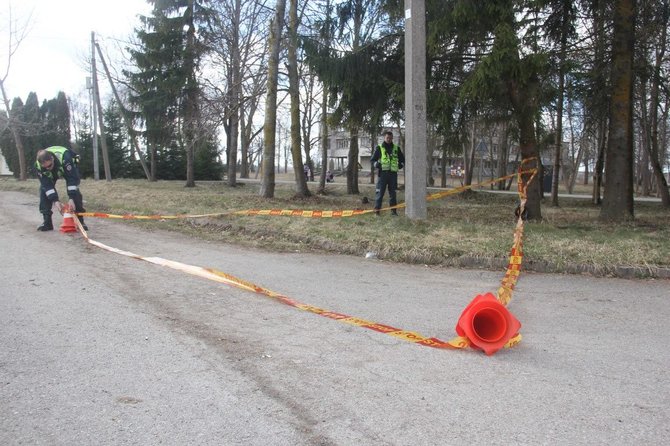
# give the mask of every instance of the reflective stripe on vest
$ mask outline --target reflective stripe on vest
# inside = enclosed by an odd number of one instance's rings
[[[381,170],[384,171],[398,172],[399,168],[399,162],[398,153],[399,147],[394,144],[390,158],[387,152],[385,147],[381,144],[379,146],[381,155],[380,160],[381,166]]]

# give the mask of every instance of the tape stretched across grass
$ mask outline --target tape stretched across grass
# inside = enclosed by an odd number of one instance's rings
[[[489,355],[501,348],[513,347],[520,342],[521,336],[518,332],[503,333],[508,326],[504,319],[492,319],[489,315],[507,311],[505,309],[491,308],[491,305],[505,307],[511,300],[513,290],[519,277],[523,258],[522,244],[524,224],[524,211],[527,198],[527,186],[535,177],[537,169],[521,170],[517,173],[482,183],[428,195],[427,200],[433,200],[458,193],[473,187],[505,180],[517,174],[520,203],[513,243],[506,272],[495,297],[488,293],[497,302],[484,308],[473,308],[481,304],[481,296],[477,296],[462,314],[456,328],[459,336],[447,341],[340,313],[305,304],[256,284],[238,278],[218,270],[190,265],[157,257],[145,257],[131,252],[118,249],[90,239],[78,219],[73,219],[78,229],[87,242],[104,250],[169,268],[203,278],[263,295],[290,306],[350,325],[354,325],[388,335],[420,345],[442,349],[462,349],[470,346],[484,351]],[[197,215],[149,216],[120,215],[96,213],[80,213],[76,215],[91,217],[152,220],[207,217],[225,215],[262,215],[295,216],[318,218],[348,217],[370,213],[374,210],[350,211],[259,210],[246,210],[223,213]],[[482,319],[490,323],[505,325],[500,327],[496,326],[493,331],[497,333],[495,342],[490,342],[489,333],[493,330],[489,327],[477,330],[477,325]],[[527,182],[522,181],[522,174],[531,174]],[[385,209],[403,208],[405,203]],[[493,320],[501,322],[489,322]]]

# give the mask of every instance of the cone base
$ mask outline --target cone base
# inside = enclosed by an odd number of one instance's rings
[[[77,232],[77,228],[76,227],[72,216],[68,214],[64,216],[63,222],[59,230],[62,233],[70,233]]]

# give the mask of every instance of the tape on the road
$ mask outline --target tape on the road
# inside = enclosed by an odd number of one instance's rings
[[[459,336],[447,341],[425,336],[413,331],[409,331],[302,303],[284,295],[218,270],[190,265],[157,257],[146,257],[106,245],[90,238],[78,219],[74,219],[77,228],[87,242],[104,250],[187,273],[196,276],[263,295],[287,305],[343,323],[368,329],[416,344],[439,349],[462,349],[470,346],[470,341],[467,337]],[[520,201],[519,214],[514,235],[514,242],[510,253],[508,267],[497,293],[497,300],[506,307],[512,297],[512,292],[517,282],[520,272],[523,258],[522,243],[524,224],[524,210],[527,198],[527,186],[535,177],[537,169],[521,170],[516,174],[489,181],[486,184],[504,180],[518,174],[518,186]],[[332,211],[276,210],[248,210],[224,213],[238,215],[275,215],[319,218],[348,217],[372,212],[372,210]],[[225,214],[180,215],[168,216],[148,216],[120,215],[96,213],[78,213],[82,216],[94,216],[106,218],[141,219],[155,220],[162,219],[193,218],[205,216],[216,216]],[[430,195],[427,199],[432,200],[457,193],[475,186],[470,185],[461,188]],[[513,347],[521,341],[521,334],[517,333],[508,340],[504,348]],[[527,181],[522,180],[523,173],[531,175]],[[404,207],[405,203],[387,209]]]
[[[429,347],[441,349],[461,349],[470,346],[468,338],[458,336],[450,340],[446,341],[433,337],[428,337],[415,332],[401,329],[341,313],[302,303],[282,294],[256,284],[238,278],[227,273],[210,268],[195,266],[158,257],[146,257],[127,251],[115,248],[91,239],[77,218],[75,223],[85,240],[92,245],[110,252],[172,269],[234,287],[260,294],[300,310],[305,311],[346,324],[368,329],[406,341]],[[520,334],[509,341],[506,347],[512,347],[522,339]]]

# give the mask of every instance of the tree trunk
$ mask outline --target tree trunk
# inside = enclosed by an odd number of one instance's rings
[[[154,182],[157,181],[157,153],[156,142],[147,143],[150,145],[150,181]]]
[[[4,86],[4,82],[0,79],[0,88],[5,106],[5,110],[10,130],[16,146],[19,163],[19,174],[18,179],[21,181],[27,181],[27,169],[24,145],[12,112],[10,107],[10,103]]]
[[[562,22],[559,65],[559,81],[557,105],[557,117],[555,154],[553,170],[551,195],[552,206],[559,206],[558,193],[562,155],[563,123],[564,97],[565,93],[565,64],[568,34],[570,25],[568,11],[569,6],[567,2],[564,2],[564,10],[562,16]]]
[[[229,152],[227,185],[231,187],[236,187],[237,171],[237,158],[240,124],[240,120],[241,76],[241,58],[239,41],[241,16],[241,0],[235,0],[232,21],[232,38],[231,53],[232,63],[230,76],[232,81],[230,85],[230,106],[231,110],[230,121],[230,143],[228,147]]]
[[[607,46],[606,13],[608,0],[594,0],[592,5],[593,13],[593,27],[595,35],[594,64],[590,74],[596,81],[596,87],[603,89],[607,83],[605,79],[608,77],[609,63],[605,62],[605,54]],[[593,184],[592,201],[594,205],[602,205],[601,190],[604,184],[603,172],[605,156],[607,119],[609,104],[601,104],[596,101],[591,107],[590,113],[597,117],[597,134],[595,160],[595,164],[593,174]]]
[[[315,75],[308,75],[308,83],[302,88],[298,87],[298,92],[304,89],[305,99],[304,104],[304,108],[300,122],[300,128],[302,139],[303,152],[305,156],[305,161],[309,168],[310,176],[309,181],[314,181],[315,165],[311,158],[312,140],[311,136],[314,111],[314,92],[316,77]],[[297,45],[297,35],[296,37],[296,47]],[[300,95],[298,93],[298,99],[300,99]]]
[[[249,145],[250,143],[246,126],[244,113],[240,113],[240,137],[241,157],[240,178],[249,178]]]
[[[443,145],[440,150],[441,150],[441,157],[440,161],[441,177],[440,186],[445,189],[447,185],[447,175],[448,177],[447,168],[447,149],[446,145]]]
[[[522,160],[533,160],[522,164],[523,170],[527,170],[533,168],[538,169],[534,179],[529,183],[532,174],[525,174],[521,176],[527,185],[527,200],[525,208],[528,212],[528,220],[542,220],[541,210],[542,188],[542,168],[537,147],[533,117],[530,113],[521,113],[518,117],[520,135],[519,148]]]
[[[474,171],[474,164],[476,152],[476,128],[475,124],[476,118],[475,114],[473,114],[472,119],[471,134],[469,143],[470,147],[470,151],[464,150],[464,185],[471,185]]]
[[[290,126],[291,140],[291,151],[296,187],[296,195],[300,197],[309,197],[311,194],[307,186],[307,179],[304,173],[304,166],[302,160],[302,150],[300,120],[300,98],[297,55],[298,38],[297,29],[299,24],[298,19],[297,7],[298,0],[289,0],[289,19],[288,34],[289,38],[288,51],[288,69],[290,104],[290,114],[291,122]]]
[[[350,142],[348,155],[347,176],[347,194],[359,194],[358,179],[358,156],[359,152],[358,137],[359,128],[353,125],[349,127],[350,133]]]
[[[498,168],[497,173],[498,179],[507,175],[507,166],[509,155],[508,130],[508,122],[506,121],[501,125],[500,134],[498,158]],[[500,180],[497,184],[497,190],[505,190],[505,182]]]
[[[597,145],[597,151],[596,162],[594,168],[592,202],[593,204],[598,205],[602,204],[601,191],[604,184],[603,177],[605,158],[605,153],[607,145],[606,130],[606,123],[604,118],[599,123]]]
[[[185,62],[186,80],[184,102],[185,113],[184,132],[184,139],[186,151],[187,168],[186,171],[186,187],[195,187],[195,150],[197,135],[198,112],[197,111],[197,92],[198,94],[197,82],[195,78],[195,27],[193,22],[194,12],[194,5],[193,0],[187,1],[187,11],[185,15],[187,18],[187,30],[185,54]]]
[[[628,221],[634,219],[633,180],[633,103],[635,19],[635,0],[617,0],[614,7],[613,48],[613,58],[611,84],[613,89],[611,99],[609,131],[605,168],[606,182],[600,218],[605,221],[617,222]]]
[[[319,194],[324,194],[326,190],[326,172],[328,169],[327,162],[328,164],[328,147],[329,143],[328,138],[328,124],[327,120],[328,98],[327,88],[324,83],[323,89],[323,93],[321,105],[320,139],[321,141],[321,155],[322,171],[320,177],[318,191]]]
[[[278,0],[276,6],[276,14],[271,25],[271,30],[268,45],[269,49],[268,68],[267,91],[264,131],[264,143],[262,167],[263,171],[260,192],[261,196],[267,198],[274,198],[275,183],[274,160],[275,162],[276,120],[277,92],[279,54],[280,50],[281,36],[286,4],[286,0]]]
[[[665,57],[667,42],[667,32],[670,9],[667,1],[663,3],[662,20],[660,24],[661,30],[661,35],[658,41],[659,47],[656,52],[656,57],[652,80],[650,99],[651,97],[650,112],[650,141],[648,155],[654,177],[656,181],[656,188],[665,207],[670,207],[670,193],[668,189],[668,184],[663,173],[661,162],[662,158],[659,155],[659,121],[658,117],[659,103],[659,92],[661,80],[661,67]]]

